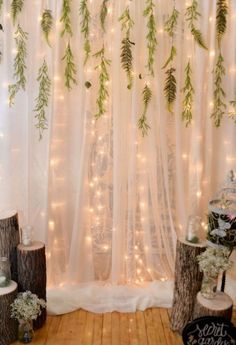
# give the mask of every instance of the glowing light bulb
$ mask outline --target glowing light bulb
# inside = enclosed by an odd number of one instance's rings
[[[182,157],[184,160],[187,159],[188,156],[185,152],[184,154],[183,152]]]
[[[202,194],[201,190],[200,192],[199,190],[196,194],[197,197],[200,198]]]
[[[213,50],[212,49],[209,53],[210,58],[211,57],[214,57],[215,55],[215,51]]]

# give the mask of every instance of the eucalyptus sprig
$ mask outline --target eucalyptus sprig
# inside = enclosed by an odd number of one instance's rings
[[[225,32],[226,32],[227,24],[227,19],[228,9],[227,0],[217,0],[216,9],[216,33],[218,44],[219,48],[220,47],[222,38]]]
[[[187,7],[185,15],[186,17],[186,19],[189,23],[189,28],[194,39],[198,45],[204,49],[208,49],[206,45],[202,34],[200,30],[196,27],[195,23],[201,15],[198,11],[198,1],[196,0],[192,0],[192,4],[191,5]]]
[[[52,29],[53,24],[53,20],[52,11],[48,9],[45,9],[42,14],[41,24],[41,28],[43,32],[45,39],[48,45],[51,47],[51,45],[49,39],[49,35]]]
[[[233,108],[233,111],[230,111],[228,115],[230,118],[234,120],[235,123],[236,121],[236,100],[232,100],[231,99],[230,104]]]
[[[174,45],[172,45],[171,49],[170,54],[162,68],[163,69],[165,69],[169,64],[169,63],[173,62],[174,59],[177,54],[177,53],[176,49]]]
[[[67,46],[64,57],[61,59],[65,61],[66,65],[64,74],[65,78],[65,85],[68,90],[72,89],[72,84],[77,84],[76,77],[76,67],[74,61],[74,57],[70,47],[70,43],[68,43]]]
[[[133,68],[133,64],[132,47],[135,43],[130,40],[130,36],[131,30],[134,24],[134,22],[131,17],[130,15],[129,8],[127,7],[122,14],[119,19],[122,25],[121,28],[124,33],[125,33],[125,37],[123,37],[121,47],[121,63],[122,67],[126,73],[128,81],[127,89],[131,89],[132,88],[133,78],[132,74]]]
[[[179,13],[179,12],[174,6],[172,13],[169,17],[164,24],[164,29],[168,34],[171,37],[173,37],[175,33],[177,26],[178,19]]]
[[[105,23],[108,11],[107,4],[107,2],[110,0],[103,0],[101,5],[100,12],[100,21],[103,32],[105,32]]]
[[[216,65],[213,71],[214,75],[214,82],[213,103],[213,110],[211,116],[213,118],[215,126],[219,127],[223,116],[227,107],[225,101],[225,97],[226,95],[222,85],[223,81],[223,78],[225,74],[224,60],[222,55],[220,52],[217,59]]]
[[[148,129],[149,131],[150,127],[147,122],[147,113],[148,107],[151,101],[152,96],[152,92],[149,86],[146,84],[144,88],[142,93],[143,95],[143,107],[144,105],[143,111],[138,121],[138,128],[141,130],[142,134],[143,137],[148,134]]]
[[[171,67],[165,72],[167,76],[165,80],[164,92],[167,103],[167,107],[169,112],[173,113],[173,104],[176,98],[176,79],[174,74],[175,70],[175,68]]]
[[[91,47],[89,39],[89,34],[90,30],[89,29],[89,25],[91,17],[88,6],[88,1],[86,0],[81,0],[80,5],[80,14],[82,18],[81,21],[80,26],[81,24],[81,33],[83,34],[84,38],[84,50],[85,54],[84,65],[85,65],[90,55],[91,51]]]
[[[28,36],[28,33],[23,31],[19,24],[18,23],[17,29],[15,33],[15,39],[17,52],[15,57],[14,60],[14,72],[13,76],[16,81],[14,84],[10,84],[8,87],[9,97],[9,106],[12,106],[14,103],[14,99],[17,93],[20,89],[25,90],[26,82],[25,69],[26,71],[26,61],[27,53],[26,44]]]
[[[46,108],[48,107],[49,99],[51,91],[51,82],[48,71],[48,67],[45,60],[44,59],[42,66],[39,68],[37,80],[39,83],[39,92],[37,98],[35,99],[36,103],[34,110],[35,114],[36,113],[35,117],[37,120],[36,128],[39,130],[39,140],[41,140],[42,139],[43,131],[48,128],[48,123],[46,115]]]
[[[69,36],[72,36],[73,33],[72,32],[71,20],[70,16],[71,12],[71,8],[70,6],[71,0],[63,0],[62,8],[62,12],[61,16],[60,21],[63,25],[63,29],[61,33],[61,37],[62,35],[63,37],[66,32]]]
[[[24,3],[24,0],[12,0],[11,5],[11,13],[13,21],[14,26],[16,23],[17,18],[20,12],[22,11]]]
[[[154,0],[146,0],[146,6],[143,13],[144,17],[147,17],[147,33],[146,38],[147,42],[148,56],[147,66],[146,66],[149,72],[153,77],[154,75],[154,61],[155,53],[157,45],[156,30],[156,22],[154,14],[154,9],[155,5],[153,1]]]
[[[107,68],[110,65],[111,61],[105,57],[105,50],[104,45],[101,50],[94,54],[95,57],[99,59],[99,61],[98,65],[96,65],[95,69],[97,70],[98,68],[99,72],[99,85],[98,96],[96,102],[96,103],[98,107],[97,113],[95,114],[95,118],[98,119],[103,115],[106,113],[105,103],[109,97],[108,89],[107,87],[107,83],[110,79],[109,74]]]
[[[192,114],[193,108],[193,101],[194,89],[193,87],[191,77],[192,79],[192,71],[190,63],[190,61],[189,60],[185,68],[185,80],[183,90],[182,90],[184,94],[183,104],[182,119],[182,120],[185,124],[187,128],[188,126],[189,124],[190,126],[193,116],[193,112]]]

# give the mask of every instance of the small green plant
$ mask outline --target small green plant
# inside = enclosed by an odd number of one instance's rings
[[[168,34],[171,38],[173,38],[177,27],[178,18],[179,14],[179,11],[174,7],[172,12],[171,14],[164,24],[164,29]]]
[[[182,118],[182,120],[185,124],[187,128],[191,123],[193,116],[192,112],[193,102],[194,89],[193,87],[191,77],[192,79],[192,71],[190,63],[190,61],[189,60],[185,68],[185,80],[183,90],[182,90],[184,94],[183,105]]]
[[[91,17],[88,7],[88,5],[87,0],[82,0],[80,3],[80,14],[82,19],[80,24],[81,26],[81,33],[83,34],[84,38],[84,50],[85,54],[84,65],[86,64],[89,58],[91,51],[91,47],[89,39],[89,32],[90,34],[89,25]]]
[[[165,80],[164,92],[166,100],[167,100],[167,107],[169,112],[173,113],[173,104],[176,98],[176,79],[174,74],[175,70],[175,68],[171,67],[165,72],[167,76]]]
[[[64,57],[61,59],[64,60],[66,65],[65,68],[65,74],[64,72],[65,80],[65,85],[68,90],[72,89],[72,84],[77,84],[76,77],[76,69],[74,61],[74,57],[70,47],[70,43],[68,43],[67,46]]]
[[[148,129],[149,131],[150,127],[147,122],[147,113],[148,107],[151,101],[152,95],[152,93],[150,87],[147,85],[145,85],[145,86],[142,93],[143,93],[143,104],[144,106],[143,111],[138,121],[138,128],[141,130],[142,134],[143,137],[148,134]]]
[[[229,102],[232,107],[233,107],[233,111],[230,111],[228,115],[229,115],[230,118],[234,120],[235,123],[236,121],[236,100],[233,100]]]
[[[144,10],[143,15],[148,18],[147,19],[147,33],[146,38],[147,42],[148,56],[147,66],[146,66],[150,75],[154,76],[154,70],[155,54],[157,45],[156,30],[156,22],[154,14],[154,8],[155,6],[153,0],[146,0],[146,7]]]
[[[13,21],[14,26],[16,23],[17,18],[20,12],[22,11],[24,3],[24,0],[12,0],[11,5],[11,13]]]
[[[73,32],[72,34],[71,17],[70,19],[71,8],[70,6],[71,0],[63,0],[62,9],[62,14],[60,20],[63,26],[63,29],[61,33],[61,37],[62,35],[63,37],[66,32],[69,36],[72,36]]]
[[[102,3],[100,11],[100,21],[103,32],[105,32],[105,23],[108,11],[107,6],[107,4],[109,0],[103,0]]]
[[[172,62],[173,62],[174,59],[177,54],[176,48],[172,45],[171,49],[170,54],[162,68],[163,69],[164,69]]]
[[[228,9],[227,0],[217,0],[216,9],[216,33],[218,44],[219,48],[220,47],[222,38],[225,32],[226,32],[227,24],[227,19]]]
[[[42,14],[41,25],[42,30],[46,41],[49,46],[51,46],[50,43],[49,39],[49,35],[52,29],[53,24],[53,20],[52,11],[48,9],[45,9]]]

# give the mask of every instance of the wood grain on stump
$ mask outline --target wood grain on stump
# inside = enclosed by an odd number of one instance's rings
[[[18,222],[18,216],[16,211],[7,211],[0,213],[0,256],[8,257],[11,265],[11,279],[17,282],[18,281],[17,276],[17,253],[16,248],[20,241],[19,227]]]
[[[196,302],[194,308],[193,317],[194,319],[199,317],[206,316],[215,316],[224,317],[227,321],[231,321],[233,305],[233,302],[231,298],[226,294],[222,292],[217,292],[215,297],[211,299],[207,299],[202,296],[201,292],[198,292],[196,299]]]
[[[34,242],[29,246],[25,246],[22,244],[18,245],[17,251],[18,265],[18,289],[23,292],[28,290],[35,294],[46,301],[46,266],[45,245],[41,242]],[[34,322],[34,330],[42,327],[46,320],[46,309],[42,309],[42,313]]]
[[[17,332],[18,326],[17,321],[13,319],[10,317],[11,311],[10,306],[11,304],[17,296],[17,284],[13,281],[12,280],[10,285],[6,287],[0,288],[0,314],[1,312],[0,319],[0,345],[7,345],[13,342],[17,339]]]
[[[171,326],[171,330],[178,331],[181,333],[184,327],[192,318],[193,311],[194,307],[194,302],[198,291],[200,290],[202,281],[203,274],[199,270],[199,266],[196,257],[206,249],[203,245],[193,244],[183,240],[178,239],[177,242],[176,254],[175,269],[175,277],[174,292],[172,309],[170,321]]]

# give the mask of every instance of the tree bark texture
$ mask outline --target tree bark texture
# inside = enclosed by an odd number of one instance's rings
[[[190,244],[185,241],[177,240],[176,254],[175,269],[175,275],[174,292],[172,309],[170,321],[171,325],[171,329],[174,331],[179,331],[181,334],[184,327],[188,322],[192,320],[192,316],[194,307],[194,302],[198,291],[200,290],[202,281],[203,274],[199,270],[198,264],[195,257],[205,250],[205,247],[197,245]]]
[[[30,291],[46,301],[46,266],[45,245],[40,242],[35,242],[30,246],[25,246],[21,244],[17,247],[18,267],[18,287],[19,291]],[[42,312],[34,322],[34,330],[42,327],[46,320],[46,309],[42,309]]]
[[[17,332],[18,326],[17,321],[11,318],[10,315],[11,314],[10,307],[11,304],[17,296],[17,285],[16,283],[12,281],[10,287],[5,288],[1,288],[0,293],[0,314],[1,312],[0,319],[0,345],[7,345],[13,342],[17,339]],[[8,290],[5,294],[4,290]]]
[[[227,321],[231,321],[233,305],[233,302],[231,298],[226,294],[222,292],[217,292],[216,297],[212,299],[208,299],[204,298],[201,294],[201,292],[199,292],[196,298],[196,302],[194,307],[193,318],[195,319],[199,317],[208,316],[213,316],[224,317]]]
[[[18,245],[20,241],[19,228],[18,221],[18,217],[17,213],[13,214],[12,212],[12,215],[6,218],[2,219],[0,219],[0,256],[4,256],[8,257],[11,265],[11,279],[17,282],[18,281],[17,272],[17,245]]]

